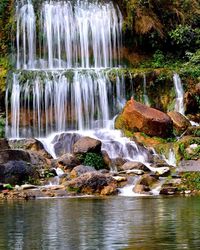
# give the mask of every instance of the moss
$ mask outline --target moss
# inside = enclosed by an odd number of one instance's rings
[[[68,192],[72,192],[77,194],[81,193],[81,189],[78,187],[74,187],[68,186],[67,189]]]

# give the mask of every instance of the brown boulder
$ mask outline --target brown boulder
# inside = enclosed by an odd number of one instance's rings
[[[123,171],[135,169],[141,170],[149,172],[150,171],[148,167],[146,167],[143,163],[139,162],[126,162],[121,168],[122,172]]]
[[[69,153],[65,154],[64,155],[57,159],[57,163],[62,166],[66,169],[69,169],[70,170],[79,165],[80,165],[80,161],[73,155]]]
[[[173,123],[174,130],[177,135],[180,135],[181,134],[191,125],[189,120],[184,116],[178,112],[174,111],[172,111],[167,113],[170,118],[172,119]]]
[[[150,191],[150,188],[147,186],[140,184],[136,184],[134,188],[133,187],[133,192],[141,194],[145,194]]]
[[[81,154],[90,152],[95,153],[101,153],[101,141],[88,137],[83,137],[81,138],[74,144],[73,149],[74,154]]]
[[[68,190],[72,191],[76,191],[77,193],[88,194],[93,194],[108,195],[115,194],[117,191],[117,182],[114,178],[109,175],[102,174],[97,172],[89,172],[91,173],[86,173],[77,178],[72,180],[67,183],[68,189]]]
[[[119,116],[117,120],[116,127],[119,129],[124,129],[124,128],[134,132],[138,132],[136,131],[143,132],[150,136],[156,136],[165,138],[171,136],[173,124],[171,118],[166,114],[158,110],[148,107],[147,106],[135,101],[136,100],[130,99],[132,100],[128,101],[120,117]]]
[[[38,153],[46,158],[50,159],[53,157],[45,150],[44,146],[41,141],[37,140],[38,139],[29,138],[29,139],[11,140],[10,139],[9,143],[12,149],[19,149],[28,150],[32,152],[33,151]]]
[[[72,178],[76,178],[82,175],[83,174],[90,172],[94,172],[96,171],[95,168],[94,168],[90,166],[78,165],[80,166],[78,166],[74,168],[73,169],[70,174],[71,179]]]
[[[144,174],[138,182],[137,184],[143,185],[147,187],[151,187],[158,182],[158,178],[157,176],[153,176],[146,174]]]

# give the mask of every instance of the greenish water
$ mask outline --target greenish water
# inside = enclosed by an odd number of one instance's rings
[[[29,250],[46,249],[67,249],[71,250],[82,249],[96,250],[97,249],[125,249],[136,250],[179,249],[200,249],[200,197],[143,198],[123,197],[113,197],[109,198],[80,198],[58,199],[27,201],[18,201],[0,202],[0,249],[25,249]]]

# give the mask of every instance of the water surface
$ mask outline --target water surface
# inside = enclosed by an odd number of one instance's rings
[[[145,250],[170,249],[199,249],[200,243],[200,238],[199,234],[200,230],[200,197],[177,197],[165,198],[159,197],[155,198],[141,197],[137,198],[133,197],[112,197],[110,198],[79,198],[38,200],[34,201],[18,201],[0,202],[0,249],[28,249],[33,250],[42,249],[67,249],[71,250],[82,249],[105,249],[103,250],[112,249],[141,249]]]

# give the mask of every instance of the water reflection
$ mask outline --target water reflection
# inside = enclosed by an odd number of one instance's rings
[[[200,245],[200,238],[199,236],[200,224],[199,218],[200,214],[200,197],[151,198],[138,198],[116,197],[114,198],[105,198],[99,199],[95,198],[79,199],[75,198],[71,199],[41,200],[25,202],[0,202],[0,249],[67,249],[71,250],[75,249],[132,249],[130,250],[139,249],[171,249],[197,249]]]

